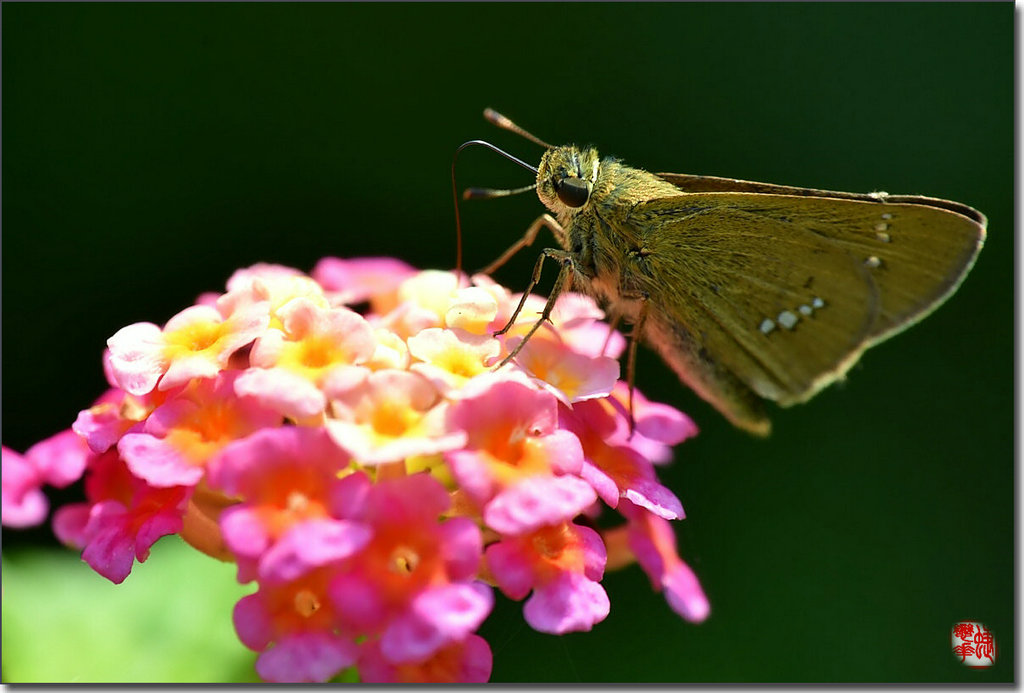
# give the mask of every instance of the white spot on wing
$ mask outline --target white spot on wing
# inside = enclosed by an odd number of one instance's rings
[[[873,269],[880,267],[882,263],[880,259],[876,256],[870,256],[864,260],[864,265],[867,267]]]
[[[825,303],[820,297],[815,297],[812,302],[813,308],[818,309],[825,307]]]
[[[774,322],[770,319],[767,318],[762,321],[759,328],[762,333],[767,335],[774,330],[776,326]]]
[[[784,310],[777,316],[778,323],[787,329],[793,329],[798,322],[799,318],[796,314],[788,310]]]

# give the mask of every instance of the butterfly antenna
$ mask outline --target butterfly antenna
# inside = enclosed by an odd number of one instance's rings
[[[497,189],[470,187],[464,190],[461,198],[465,200],[474,199],[492,199],[502,197],[511,196],[536,189],[536,183],[533,184],[513,189]]]
[[[485,141],[479,140],[472,140],[462,144],[457,148],[453,157],[451,169],[452,189],[455,212],[457,239],[456,272],[461,282],[462,270],[462,237],[458,190],[456,182],[456,164],[459,153],[471,146],[483,146],[530,171],[535,175],[539,172],[535,167]],[[512,194],[530,189],[529,187],[519,191],[492,191],[492,192]],[[530,135],[530,139],[537,140]]]
[[[552,146],[523,129],[505,116],[490,108],[484,109],[484,116],[486,120],[503,129],[508,130],[547,149],[552,149]]]

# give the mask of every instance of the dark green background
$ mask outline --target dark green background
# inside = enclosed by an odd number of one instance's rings
[[[1008,681],[1014,670],[1013,129],[1013,6],[1009,4],[728,4],[620,5],[108,5],[4,4],[3,9],[3,443],[19,449],[68,425],[104,386],[99,358],[107,336],[134,320],[164,321],[241,266],[267,260],[309,269],[320,256],[396,255],[423,267],[452,267],[455,247],[448,165],[458,143],[483,137],[533,162],[541,149],[483,122],[481,108],[493,105],[548,141],[590,143],[645,169],[711,174],[830,189],[925,194],[966,202],[989,215],[987,246],[959,293],[924,323],[869,353],[844,383],[799,408],[775,411],[773,437],[757,441],[733,429],[691,393],[649,352],[638,363],[641,390],[690,412],[703,430],[662,474],[689,512],[676,531],[713,604],[710,620],[696,627],[675,617],[636,568],[606,577],[613,613],[592,632],[558,639],[534,633],[522,623],[520,605],[501,601],[483,631],[495,651],[494,681]],[[464,213],[467,262],[473,268],[487,263],[541,211],[535,197],[468,203]],[[950,654],[949,628],[962,618],[984,621],[994,631],[1001,657],[991,671],[966,670]],[[513,186],[529,182],[529,174],[481,149],[465,152],[458,173],[464,185]],[[526,252],[497,275],[508,286],[523,288],[536,253]],[[5,555],[41,535],[6,531]]]

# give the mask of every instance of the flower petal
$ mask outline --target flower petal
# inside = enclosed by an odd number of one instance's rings
[[[323,683],[354,663],[357,655],[357,648],[351,639],[321,632],[300,632],[281,639],[270,649],[261,654],[256,663],[256,670],[264,680],[277,683]]]
[[[610,604],[607,594],[602,586],[578,573],[564,572],[551,582],[536,588],[524,607],[524,618],[537,631],[558,635],[576,631],[588,631],[597,623],[605,619],[610,611]]]
[[[488,526],[503,534],[521,534],[545,525],[551,525],[573,518],[598,499],[592,487],[580,478],[568,476],[554,477],[532,477],[514,485],[501,492],[488,503],[484,510],[484,519]]]

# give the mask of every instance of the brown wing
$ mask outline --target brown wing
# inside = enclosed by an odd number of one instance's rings
[[[723,177],[668,173],[654,174],[678,187],[681,192],[726,192],[786,195],[852,200],[876,203],[882,202],[920,205],[944,209],[966,217],[984,228],[988,222],[982,213],[966,205],[944,199],[913,195],[889,195],[885,193],[854,193],[778,185]]]
[[[627,279],[651,296],[652,308],[646,335],[685,381],[739,425],[755,432],[767,432],[768,424],[749,392],[786,406],[804,401],[845,374],[865,349],[927,314],[955,289],[974,260],[984,236],[984,224],[946,208],[914,202],[868,199],[758,193],[694,193],[655,200],[636,206],[627,221],[644,239]]]
[[[870,344],[876,344],[906,328],[923,318],[954,292],[973,264],[986,236],[987,219],[981,212],[961,203],[927,196],[852,193],[777,185],[729,178],[659,172],[658,176],[686,192],[723,192],[794,196],[825,200],[845,200],[866,203],[870,206],[837,205],[844,212],[828,230],[829,236],[865,260],[874,257],[881,262],[881,271],[873,272],[882,300],[881,310],[871,335]]]

